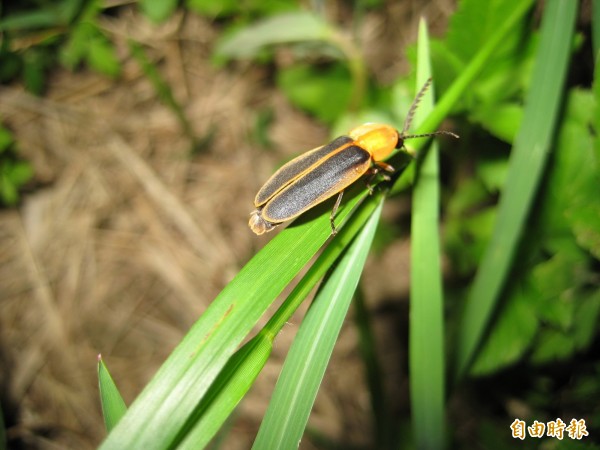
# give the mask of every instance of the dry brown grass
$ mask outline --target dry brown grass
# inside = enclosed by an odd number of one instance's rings
[[[31,448],[94,448],[104,436],[97,392],[96,355],[102,353],[127,402],[131,402],[203,310],[237,271],[271,236],[256,238],[246,225],[254,193],[278,163],[296,153],[324,142],[328,131],[294,109],[271,86],[265,68],[243,63],[232,71],[213,67],[208,60],[219,30],[208,21],[193,15],[179,14],[160,27],[151,26],[134,11],[126,9],[103,24],[118,47],[123,65],[123,77],[114,81],[86,71],[72,74],[59,69],[51,75],[47,96],[36,98],[16,86],[0,89],[0,116],[16,135],[22,154],[34,165],[37,187],[24,197],[21,208],[0,212],[0,352],[4,369],[0,379],[10,441]],[[363,379],[353,326],[343,331],[310,424],[329,438],[368,445],[369,405],[367,390],[357,390]],[[380,80],[390,80],[406,67],[398,50],[414,38],[418,16],[425,13],[436,28],[451,11],[452,2],[432,1],[425,5],[415,1],[394,3],[386,15],[367,15],[362,32],[368,60]],[[198,137],[216,129],[210,148],[201,155],[189,157],[189,145],[171,111],[158,101],[152,87],[128,52],[125,40],[130,37],[142,42],[184,107]],[[277,340],[275,355],[238,411],[235,427],[226,448],[247,448],[266,406],[282,360],[298,322],[289,325]],[[407,280],[386,280],[386,259],[408,253],[406,244],[398,244],[369,264],[369,304],[405,294]],[[271,107],[276,115],[269,134],[276,150],[268,153],[249,140],[258,108]],[[386,360],[386,376],[397,389],[403,374],[402,355],[383,343],[381,356]],[[382,343],[398,340],[397,319],[391,319],[379,313],[377,333]]]

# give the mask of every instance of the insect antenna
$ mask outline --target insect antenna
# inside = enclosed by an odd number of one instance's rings
[[[432,80],[430,76],[426,82],[419,91],[414,99],[412,104],[407,115],[402,132],[400,135],[402,142],[407,139],[428,137],[442,134],[451,136],[455,138],[459,138],[459,136],[453,132],[447,131],[442,130],[424,134],[408,135],[406,134],[410,126],[415,114],[417,108],[420,102],[427,90],[431,86]]]
[[[432,77],[429,77],[426,82],[421,89],[420,89],[412,103],[406,118],[401,135],[401,136],[406,137],[404,136],[410,127],[415,113],[418,106],[420,102],[427,90],[430,86],[432,81]]]
[[[431,133],[412,135],[404,135],[403,138],[405,141],[406,139],[419,138],[428,137],[442,134],[451,136],[455,138],[459,138],[460,137],[456,134],[452,132],[444,130],[439,130]]]

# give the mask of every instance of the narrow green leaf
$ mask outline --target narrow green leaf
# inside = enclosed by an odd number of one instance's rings
[[[289,449],[298,447],[327,365],[366,260],[379,218],[383,202],[380,200],[378,208],[345,253],[331,274],[323,283],[297,334],[285,362],[270,403],[253,446],[254,449]]]
[[[188,420],[188,425],[183,427],[180,434],[180,438],[176,438],[177,448],[194,450],[206,447],[239,402],[250,388],[271,354],[274,335],[267,333],[261,332],[236,352],[226,365],[197,408]]]
[[[180,430],[227,361],[237,347],[276,297],[318,250],[328,236],[327,224],[320,222],[291,227],[277,236],[242,269],[234,279],[215,299],[163,365],[153,379],[131,406],[128,412],[100,448],[167,448],[178,439]],[[315,230],[320,225],[321,231]]]
[[[440,253],[439,224],[440,191],[439,182],[439,158],[437,146],[434,142],[428,151],[420,154],[417,163],[415,186],[413,192],[411,234],[410,329],[409,339],[410,345],[410,387],[412,416],[416,447],[420,449],[443,449],[445,440],[444,409],[444,362],[442,281]],[[422,86],[431,75],[427,25],[422,19],[419,26],[417,80],[417,87]],[[433,85],[421,101],[415,116],[417,124],[433,110]]]
[[[277,335],[306,297],[338,258],[341,253],[360,230],[365,219],[372,214],[376,204],[370,202],[362,205],[337,234],[336,240],[326,247],[270,320],[255,338],[235,353],[223,369],[180,433],[181,439],[185,439],[177,448],[203,448],[212,438],[245,394],[262,368],[271,351],[273,338]],[[192,426],[193,430],[186,434]]]
[[[133,403],[124,417],[102,445],[102,449],[132,447],[170,447],[180,436],[180,431],[225,364],[272,302],[316,253],[330,236],[329,214],[331,210],[331,202],[326,202],[298,218],[294,224],[276,236],[249,262],[215,299],[163,365],[152,380]],[[340,227],[359,202],[370,206],[379,196],[368,196],[361,186],[356,185],[347,191],[335,221]],[[332,245],[345,245],[335,237]],[[362,217],[361,224],[367,219]]]
[[[541,35],[530,90],[527,95],[522,125],[514,144],[505,188],[500,200],[497,220],[493,235],[471,289],[459,335],[457,359],[457,375],[463,375],[477,350],[495,307],[507,275],[546,161],[556,123],[571,46],[577,3],[570,0],[553,0],[546,3],[542,24]]]
[[[105,364],[99,354],[98,359],[98,372],[99,390],[102,408],[102,411],[107,431],[109,432],[113,429],[123,416],[127,409],[124,401]]]
[[[328,23],[312,13],[306,12],[294,12],[290,13],[283,13],[263,20],[251,26],[246,27],[234,34],[226,37],[217,47],[216,54],[221,57],[232,58],[251,58],[260,50],[266,46],[307,41],[329,41],[334,32]]]

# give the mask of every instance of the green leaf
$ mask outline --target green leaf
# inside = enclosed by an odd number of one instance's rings
[[[459,275],[469,275],[475,270],[485,251],[486,245],[492,233],[497,211],[496,207],[490,207],[476,213],[476,214],[453,217],[448,220],[445,231],[445,248],[449,256],[452,258],[454,271],[455,269]]]
[[[472,286],[459,334],[457,371],[459,375],[465,372],[479,346],[506,280],[538,186],[542,176],[557,118],[567,69],[576,14],[577,4],[569,0],[554,0],[546,3],[543,20],[539,47],[530,90],[527,94],[522,126],[515,141],[510,160],[510,165],[505,188],[500,199],[497,219],[492,237]],[[505,320],[500,315],[499,322]],[[482,370],[479,365],[475,370]]]
[[[5,174],[10,182],[16,187],[20,187],[31,179],[33,175],[33,170],[31,166],[28,162],[22,161],[15,161],[11,163],[10,170],[5,173]]]
[[[300,441],[336,340],[342,325],[355,290],[374,236],[383,203],[380,201],[378,208],[343,256],[330,275],[323,283],[314,301],[304,319],[286,359],[266,413],[253,446],[254,449],[273,449],[296,448]]]
[[[274,335],[262,331],[235,353],[225,366],[211,387],[194,412],[187,421],[189,425],[184,426],[180,433],[180,437],[175,439],[176,442],[182,441],[177,445],[177,449],[198,449],[206,447],[229,416],[235,407],[247,392],[266,363],[271,353]]]
[[[474,123],[479,123],[494,136],[508,143],[513,142],[518,130],[520,124],[522,120],[523,110],[522,106],[516,103],[490,103],[489,106],[486,105],[480,108],[475,109],[475,112],[469,117]]]
[[[12,133],[7,129],[0,125],[0,154],[6,151],[13,144],[14,140]]]
[[[416,447],[423,449],[444,449],[445,439],[444,405],[445,401],[445,373],[442,276],[441,271],[441,247],[439,234],[440,184],[439,154],[437,144],[433,143],[427,151],[419,153],[415,173],[415,183],[412,200],[411,231],[411,246],[409,355],[411,407]],[[420,20],[419,29],[417,87],[422,86],[431,76],[431,70],[427,28],[424,20]],[[432,85],[420,102],[420,106],[415,115],[415,123],[421,123],[433,108],[434,88]]]
[[[123,399],[115,383],[106,366],[100,356],[98,358],[98,370],[99,390],[102,408],[102,411],[107,431],[110,432],[116,425],[126,412],[127,408]]]
[[[252,58],[259,51],[267,46],[307,41],[330,41],[335,31],[323,20],[310,12],[291,12],[277,15],[263,20],[253,25],[246,27],[231,35],[224,38],[217,46],[216,55],[227,58]]]
[[[181,429],[231,356],[274,300],[316,253],[331,234],[329,219],[332,203],[325,202],[302,216],[274,238],[248,263],[214,300],[167,360],[149,384],[133,403],[126,414],[102,445],[102,449],[151,446],[167,447],[176,444]],[[359,213],[357,227],[364,223],[379,199],[378,195],[368,196],[364,187],[357,184],[348,189],[336,216],[336,223],[343,228],[348,215],[354,210],[353,217]],[[339,233],[332,243],[343,248],[349,243],[339,239]],[[354,211],[360,201],[361,207]]]
[[[23,64],[22,58],[20,54],[11,50],[10,37],[5,35],[2,42],[0,44],[0,60],[3,62],[0,66],[0,83],[4,83],[8,84],[14,78],[18,77],[21,71]]]
[[[548,195],[553,200],[544,207],[544,220],[550,222],[556,229],[560,225],[571,230],[580,246],[596,256],[600,256],[600,157],[595,150],[598,140],[592,130],[596,105],[595,99],[590,91],[574,89],[569,94],[566,110],[566,119],[560,131],[556,154],[548,184]]]
[[[538,340],[538,345],[534,347],[531,357],[532,362],[536,364],[545,364],[566,359],[572,356],[575,349],[575,344],[572,337],[560,330],[552,328],[547,328],[540,332]]]
[[[344,245],[328,245],[322,252],[277,311],[255,338],[235,353],[221,372],[187,422],[180,433],[183,442],[178,447],[202,448],[211,439],[244,395],[262,368],[271,350],[273,339],[290,319],[297,308],[338,258],[345,247]],[[336,237],[336,241],[340,243],[351,242],[353,237],[361,230],[363,222],[361,219],[371,215],[375,204],[368,208],[360,207],[341,228]]]
[[[509,167],[508,160],[504,158],[495,158],[490,157],[478,161],[477,168],[477,174],[483,183],[487,191],[491,193],[496,193],[500,191],[504,185]]]
[[[277,78],[277,83],[293,104],[313,114],[322,121],[330,123],[341,115],[348,107],[352,91],[352,81],[349,73],[343,66],[335,65],[327,69],[317,69],[310,65],[300,64],[278,71]]]
[[[26,53],[24,57],[23,74],[24,83],[29,91],[35,94],[40,95],[44,89],[45,83],[47,63],[43,50],[35,48]]]
[[[582,254],[574,255],[569,255],[565,252],[558,252],[550,259],[535,266],[531,275],[531,279],[534,290],[533,297],[537,306],[539,317],[547,323],[559,328],[566,329],[572,325],[574,310],[575,305],[569,295],[563,295],[570,289],[577,285],[577,278],[578,272],[582,272]]]
[[[438,83],[444,91],[452,79],[459,75],[481,49],[490,43],[505,23],[511,21],[518,9],[530,7],[531,3],[518,0],[509,0],[482,2],[477,0],[464,0],[459,3],[458,11],[451,17],[447,37],[444,42],[436,42],[432,45],[434,69]],[[503,35],[503,39],[494,46],[494,52],[487,58],[485,66],[481,68],[480,76],[474,82],[461,100],[461,109],[466,109],[471,113],[476,112],[479,107],[488,105],[492,107],[497,106],[499,102],[510,99],[519,92],[529,75],[528,62],[531,58],[532,40],[524,41],[523,37],[526,20],[519,20]]]
[[[239,2],[235,0],[187,0],[186,3],[190,9],[200,14],[210,17],[220,17],[229,15],[237,11],[240,6]],[[152,0],[148,0],[148,4],[152,2]]]
[[[600,206],[597,196],[588,203],[583,204],[571,207],[565,212],[570,223],[578,244],[583,248],[590,252],[595,258],[600,260]]]
[[[550,238],[564,237],[573,233],[582,246],[591,252],[597,251],[597,243],[596,212],[600,205],[599,189],[600,181],[600,163],[594,149],[595,138],[590,130],[592,118],[588,115],[593,109],[589,104],[590,93],[573,90],[568,97],[565,119],[559,131],[555,152],[551,160],[550,173],[544,186],[545,200],[540,212],[540,221],[545,224],[543,233]]]
[[[462,0],[456,12],[451,17],[446,39],[448,44],[463,61],[468,61],[494,33],[497,29],[499,24],[505,22],[519,5],[522,0],[507,0],[482,2],[478,0]],[[506,36],[502,43],[495,51],[496,57],[499,58],[503,55],[513,55],[514,46],[518,43],[518,35],[513,28],[513,32]]]
[[[489,374],[518,361],[531,346],[539,326],[535,308],[530,301],[533,292],[519,286],[499,311],[498,318],[472,366],[469,374],[477,376]]]
[[[592,343],[594,338],[597,334],[597,325],[600,314],[600,290],[589,290],[577,294],[580,296],[576,299],[576,307],[573,331],[576,346],[577,350],[589,348]]]
[[[87,56],[87,61],[90,66],[91,67],[101,73],[115,78],[120,72],[120,64],[116,56],[115,50],[111,43],[102,35],[98,35],[90,41]]]
[[[592,96],[593,105],[591,109],[592,115],[592,126],[595,131],[600,130],[600,114],[598,114],[600,107],[600,58],[597,57],[594,68],[594,78],[591,92]],[[600,139],[595,139],[595,147],[596,157],[600,160]],[[600,22],[596,22],[594,26],[600,36]],[[594,15],[599,16],[600,14],[600,7],[595,8]]]
[[[40,4],[38,8],[33,8],[12,14],[0,20],[0,31],[25,31],[65,26],[69,24],[80,10],[82,5],[82,0],[61,0],[60,2],[46,3]]]
[[[15,185],[11,181],[4,171],[0,172],[0,198],[4,204],[11,206],[16,204],[19,198],[17,189]]]
[[[489,194],[482,182],[480,180],[471,178],[464,178],[458,186],[449,201],[447,206],[448,212],[451,216],[463,216],[458,218],[461,220],[463,219],[468,215],[482,208],[489,200]]]
[[[442,118],[447,116],[463,100],[475,81],[481,73],[488,65],[489,61],[496,56],[497,47],[502,44],[509,34],[514,32],[514,28],[520,24],[524,16],[532,6],[533,0],[521,0],[518,4],[512,11],[508,18],[503,22],[498,24],[494,31],[468,63],[468,64],[461,68],[456,78],[450,87],[444,90],[444,96],[441,98],[432,112],[427,118],[422,125],[424,132],[435,130],[441,122]],[[438,72],[434,70],[437,80]],[[420,148],[419,144],[414,144],[415,147]],[[396,191],[392,188],[392,193]]]
[[[79,16],[70,33],[67,43],[61,47],[59,57],[62,64],[66,67],[72,70],[83,61],[87,60],[89,64],[91,57],[87,54],[91,51],[91,46],[96,39],[106,39],[98,27],[97,22],[97,16],[100,14],[102,7],[99,0],[90,0],[85,2],[84,9]]]
[[[172,15],[176,8],[179,0],[140,0],[139,4],[141,9],[145,16],[149,18],[152,22],[158,23],[164,21]]]
[[[597,332],[597,322],[600,315],[600,291],[584,292],[578,291],[574,298],[569,298],[569,301],[575,306],[573,325],[567,330],[547,327],[543,328],[536,340],[536,344],[532,353],[531,358],[532,362],[538,364],[545,364],[566,359],[571,358],[576,351],[588,348]]]

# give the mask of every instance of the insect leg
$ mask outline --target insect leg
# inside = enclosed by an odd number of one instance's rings
[[[336,235],[337,234],[337,230],[335,226],[334,219],[337,211],[341,202],[343,196],[344,190],[342,190],[338,195],[338,196],[331,212],[330,217],[330,223],[332,230],[332,235]]]
[[[374,167],[372,167],[367,171],[368,175],[365,181],[368,190],[370,195],[374,194],[373,193],[373,185],[371,184],[377,174],[381,174],[382,178],[387,181],[391,180],[390,176],[381,172],[383,171],[391,173],[395,172],[394,167],[389,164],[379,161],[374,163]]]

